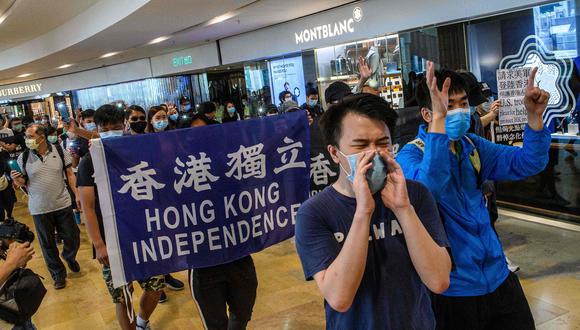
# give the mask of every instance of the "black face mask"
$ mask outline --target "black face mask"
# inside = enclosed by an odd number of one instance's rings
[[[131,130],[136,133],[140,134],[144,133],[147,126],[147,123],[143,121],[140,121],[136,122],[131,122],[130,125]]]

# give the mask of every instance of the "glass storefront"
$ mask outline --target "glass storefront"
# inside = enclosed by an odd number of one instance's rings
[[[549,162],[545,170],[536,176],[515,182],[497,182],[498,201],[505,206],[521,208],[559,218],[580,222],[580,140],[578,136],[578,98],[580,91],[579,59],[577,50],[578,40],[577,26],[578,18],[576,11],[580,2],[569,0],[555,2],[508,14],[487,18],[466,23],[470,69],[480,81],[484,82],[490,87],[492,98],[501,100],[507,95],[501,95],[498,89],[502,83],[498,84],[498,69],[529,68],[537,66],[539,69],[535,84],[550,92],[551,97],[543,120],[553,133],[549,154]],[[500,111],[500,120],[495,123],[494,139],[496,143],[519,145],[521,141],[522,125],[503,125]]]
[[[147,109],[152,106],[164,103],[171,102],[179,105],[179,99],[183,96],[192,97],[191,80],[191,76],[175,76],[173,77],[148,79],[137,81],[73,91],[73,104],[75,109],[79,107],[86,109],[91,108],[95,109],[104,104],[122,100],[128,105],[137,104]]]
[[[403,82],[401,70],[399,41],[398,34],[381,37],[316,49],[316,57],[321,103],[325,105],[324,92],[329,85],[336,81],[341,81],[353,88],[359,84],[358,60],[360,56],[365,59],[372,72],[370,77],[363,88],[363,91],[377,94],[392,104],[395,109],[404,107]]]

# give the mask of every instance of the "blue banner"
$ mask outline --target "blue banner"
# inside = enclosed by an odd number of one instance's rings
[[[218,265],[239,259],[294,236],[295,212],[308,197],[310,162],[308,123],[302,111],[285,115],[153,134],[94,140],[91,152],[95,169],[95,177],[104,221],[107,246],[115,288],[131,281],[188,269]]]

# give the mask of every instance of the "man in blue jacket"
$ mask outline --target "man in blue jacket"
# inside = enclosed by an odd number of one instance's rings
[[[417,97],[422,115],[428,126],[421,126],[416,140],[406,145],[399,153],[397,158],[407,178],[421,182],[429,188],[437,202],[450,244],[454,266],[450,278],[450,287],[441,295],[433,294],[433,305],[438,329],[534,329],[534,322],[526,298],[516,275],[509,272],[500,241],[491,228],[489,217],[481,191],[481,182],[488,180],[519,180],[539,173],[547,164],[551,137],[548,129],[544,126],[542,116],[549,98],[549,93],[534,86],[534,80],[537,68],[533,70],[528,81],[524,102],[528,117],[522,148],[494,144],[475,135],[466,133],[469,127],[470,115],[467,95],[461,77],[452,71],[435,72],[434,65],[430,61],[426,79],[417,87]]]

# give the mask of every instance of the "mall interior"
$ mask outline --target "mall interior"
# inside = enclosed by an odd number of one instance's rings
[[[580,36],[580,1],[489,0],[485,1],[281,0],[196,1],[192,0],[0,0],[0,211],[0,329],[576,329],[580,329]],[[394,215],[387,228],[368,223],[369,243],[355,239],[364,220],[358,219],[363,192],[360,183],[372,178],[353,170],[359,161],[322,139],[321,127],[339,126],[343,139],[349,126],[365,120],[381,124],[386,112],[397,117],[395,131],[388,125],[390,154],[402,167],[401,175],[426,185],[418,203],[433,205],[429,213],[413,204],[415,217],[394,210],[384,197],[389,186],[413,188],[408,184],[396,185],[398,172],[377,152],[372,162],[386,163],[378,206]],[[470,118],[483,127],[481,138],[446,138],[450,162],[476,170],[450,169],[442,180],[458,187],[435,193],[431,177],[413,176],[406,169],[424,165],[436,150],[436,92],[426,86],[432,75],[431,62],[439,73],[461,78]],[[366,97],[383,106],[372,116],[350,111],[355,120],[331,123],[329,111],[358,106]],[[446,113],[445,128],[450,136],[453,88],[440,104]],[[344,217],[343,204],[353,208],[344,232],[336,232],[331,222]],[[542,108],[539,130],[532,128],[531,103]],[[415,164],[403,164],[404,155],[410,148],[420,155]],[[313,207],[335,197],[338,204],[325,203],[317,219]],[[506,153],[489,155],[480,144],[488,145]],[[492,163],[496,172],[518,172],[512,176],[488,174]],[[473,277],[483,277],[486,284],[478,292]],[[447,210],[453,203],[472,203],[464,209]],[[433,286],[429,278],[441,273],[442,284]],[[433,111],[424,107],[424,85]],[[441,228],[443,238],[437,239],[432,227]],[[461,143],[471,149],[461,159]],[[466,264],[479,267],[466,276]],[[349,94],[368,93],[352,102]],[[414,138],[423,132],[423,149]],[[428,165],[441,170],[445,161]],[[464,176],[474,179],[462,186]]]

